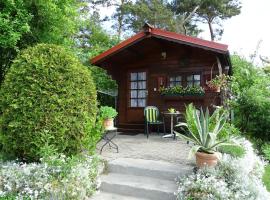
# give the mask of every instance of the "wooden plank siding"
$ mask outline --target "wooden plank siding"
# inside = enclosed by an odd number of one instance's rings
[[[169,107],[173,107],[183,112],[186,104],[193,103],[199,107],[209,107],[220,104],[219,93],[206,92],[205,96],[200,97],[196,96],[182,97],[170,97],[168,98],[160,95],[159,91],[154,91],[154,88],[158,88],[157,82],[158,76],[163,76],[168,77],[172,75],[179,75],[186,76],[190,74],[197,73],[201,74],[201,86],[204,87],[207,79],[208,81],[211,76],[211,69],[213,69],[213,75],[218,74],[216,56],[220,56],[217,53],[189,46],[176,44],[171,42],[157,41],[157,39],[145,39],[135,46],[130,47],[122,52],[116,57],[109,58],[103,65],[117,82],[119,87],[118,108],[119,115],[118,124],[133,123],[143,124],[143,109],[139,108],[129,108],[129,72],[141,70],[148,72],[147,73],[148,100],[147,105],[156,106],[162,111],[166,111]],[[162,59],[161,52],[166,52],[166,59]],[[221,63],[226,62],[221,59]],[[186,85],[185,80],[182,85]]]

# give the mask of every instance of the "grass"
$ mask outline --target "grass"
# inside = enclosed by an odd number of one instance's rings
[[[270,192],[270,164],[268,164],[265,168],[265,173],[263,177],[263,181],[268,191]]]

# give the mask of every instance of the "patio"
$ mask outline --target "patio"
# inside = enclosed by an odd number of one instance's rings
[[[101,157],[108,161],[113,160],[119,158],[130,158],[150,160],[159,161],[163,161],[172,163],[181,164],[194,165],[194,160],[188,160],[187,158],[190,148],[190,146],[184,141],[178,139],[174,140],[171,138],[162,138],[161,134],[159,135],[151,133],[148,139],[147,139],[145,134],[130,135],[119,133],[112,141],[117,144],[119,148],[119,153],[116,153],[116,150],[109,147],[109,145],[105,146],[102,152]],[[99,151],[104,142],[103,140],[98,143],[97,148]]]

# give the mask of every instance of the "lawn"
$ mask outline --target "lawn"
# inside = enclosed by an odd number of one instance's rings
[[[268,164],[265,169],[265,173],[263,177],[263,181],[268,191],[270,191],[270,164]]]

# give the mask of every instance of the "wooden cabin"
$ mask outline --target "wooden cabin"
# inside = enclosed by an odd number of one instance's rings
[[[205,83],[220,73],[231,74],[231,65],[229,53],[227,45],[201,39],[159,29],[153,27],[145,23],[142,31],[90,60],[92,64],[105,69],[118,84],[118,94],[117,109],[119,113],[117,121],[117,126],[121,128],[132,129],[142,129],[144,122],[144,115],[143,111],[146,106],[157,106],[161,112],[167,110],[172,107],[183,112],[186,105],[192,102],[197,106],[208,107],[211,109],[214,105],[221,105],[220,92],[210,90]],[[198,95],[190,93],[185,95],[169,94],[162,94],[161,90],[167,87],[173,87],[180,86],[184,88],[188,86],[199,86],[203,88],[204,93]]]

